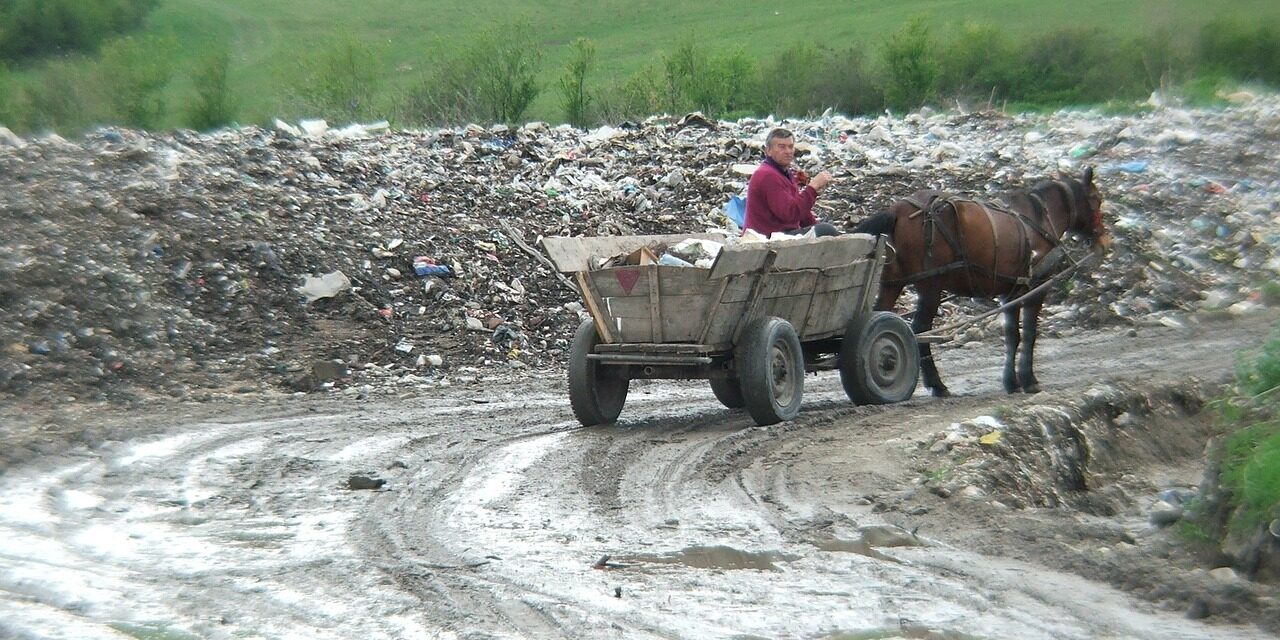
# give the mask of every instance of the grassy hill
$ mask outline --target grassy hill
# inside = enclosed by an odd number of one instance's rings
[[[863,49],[871,53],[912,17],[925,16],[935,34],[945,34],[968,21],[991,25],[1013,34],[1042,33],[1067,27],[1102,28],[1119,35],[1147,32],[1156,27],[1193,35],[1205,21],[1224,14],[1277,21],[1280,17],[1280,4],[1272,0],[1226,0],[1210,9],[1198,1],[1077,0],[1071,3],[1012,0],[858,0],[781,3],[758,0],[647,0],[535,0],[531,1],[381,0],[165,0],[147,21],[146,32],[178,43],[172,58],[179,70],[168,90],[170,102],[180,102],[193,91],[186,69],[207,52],[222,46],[231,49],[230,86],[240,101],[240,121],[257,123],[276,115],[297,117],[283,100],[283,91],[298,73],[298,62],[335,39],[348,36],[370,46],[377,55],[382,86],[391,92],[421,81],[433,60],[465,44],[486,28],[527,20],[541,44],[540,76],[546,85],[559,75],[574,38],[587,37],[597,45],[597,62],[587,82],[601,86],[657,61],[678,42],[690,40],[710,49],[740,48],[752,56],[772,56],[803,43]],[[560,116],[554,92],[544,89],[524,118],[558,121]]]

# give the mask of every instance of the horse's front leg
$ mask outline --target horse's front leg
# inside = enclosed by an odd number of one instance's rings
[[[1039,393],[1040,387],[1033,371],[1034,350],[1038,332],[1038,317],[1044,301],[1043,295],[1028,301],[1022,308],[1022,324],[1024,335],[1022,342],[1022,350],[1018,368],[1018,382],[1025,393]]]
[[[917,289],[918,297],[917,309],[912,324],[913,333],[920,334],[930,330],[941,300],[941,290],[933,291],[928,291]],[[921,370],[924,380],[925,386],[929,388],[935,397],[946,397],[952,395],[942,382],[932,357],[930,343],[923,342],[918,345],[920,357]]]
[[[1021,339],[1019,325],[1019,310],[1016,306],[1003,311],[1004,329],[1004,340],[1006,352],[1003,373],[1003,385],[1007,393],[1016,393],[1023,389],[1015,369],[1015,359]]]

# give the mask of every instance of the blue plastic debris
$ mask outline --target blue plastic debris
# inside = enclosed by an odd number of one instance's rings
[[[746,206],[746,197],[734,194],[724,206],[725,215],[736,224],[739,228],[744,227]]]

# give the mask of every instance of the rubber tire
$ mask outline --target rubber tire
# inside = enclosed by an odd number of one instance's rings
[[[571,406],[575,416],[583,426],[614,423],[620,414],[626,399],[630,380],[603,375],[603,367],[586,356],[593,353],[599,339],[593,320],[585,320],[578,328],[573,339],[568,366],[569,393]]]
[[[889,404],[903,401],[913,396],[920,372],[919,346],[909,325],[899,316],[891,312],[880,311],[856,315],[848,323],[841,347],[839,366],[842,384],[848,397],[856,404]]]
[[[746,409],[757,424],[763,426],[793,419],[798,415],[802,401],[804,377],[804,361],[800,343],[794,328],[785,320],[775,317],[764,317],[752,321],[745,329],[734,353]]]
[[[709,381],[712,391],[719,402],[724,406],[731,409],[739,409],[745,407],[745,399],[742,390],[740,380],[736,378],[711,378]]]

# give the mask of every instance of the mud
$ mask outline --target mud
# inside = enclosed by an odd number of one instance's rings
[[[1205,559],[1179,552],[1172,530],[1150,528],[1143,513],[1156,491],[1197,481],[1203,444],[1211,429],[1196,402],[1229,376],[1236,351],[1261,343],[1273,316],[1192,321],[1186,331],[1161,326],[1077,332],[1041,339],[1038,363],[1045,394],[1007,397],[999,388],[1001,348],[992,342],[941,351],[938,362],[957,397],[939,400],[922,393],[902,405],[860,408],[849,404],[834,373],[807,378],[803,412],[797,421],[763,428],[717,404],[704,382],[635,383],[619,424],[583,429],[573,420],[560,374],[532,374],[515,382],[363,402],[349,397],[246,399],[236,405],[155,405],[143,413],[80,405],[52,413],[4,413],[6,456],[0,477],[0,637],[33,638],[752,638],[1269,638],[1277,632],[1275,586],[1210,578]],[[1048,428],[1049,415],[1064,415],[1093,453],[1072,466]],[[998,443],[933,447],[956,424],[988,424],[1002,424]]]

